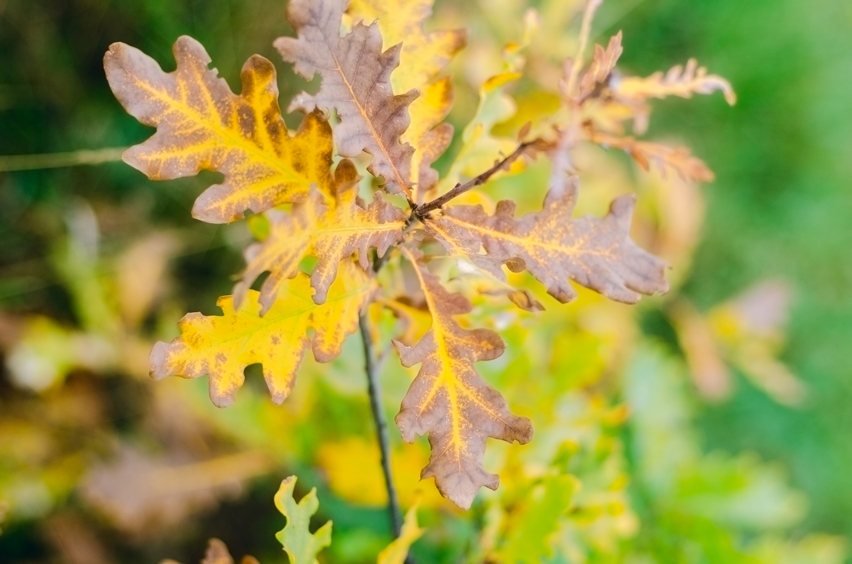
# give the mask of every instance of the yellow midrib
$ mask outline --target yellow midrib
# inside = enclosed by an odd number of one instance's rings
[[[580,254],[609,257],[613,255],[607,248],[601,251],[597,251],[587,248],[582,248],[581,243],[589,239],[584,239],[576,245],[571,247],[556,244],[550,244],[541,239],[524,238],[498,231],[492,230],[476,224],[469,223],[449,215],[444,215],[442,218],[450,222],[490,236],[499,239],[510,241],[521,247],[536,247],[552,251],[563,254],[576,255]],[[441,231],[445,236],[447,231]]]
[[[292,310],[273,316],[268,315],[258,318],[263,321],[255,326],[239,332],[228,338],[215,340],[207,346],[193,349],[195,351],[205,351],[217,346],[242,339],[247,339],[262,331],[268,331],[270,327],[289,319],[299,317],[335,303],[351,299],[370,290],[369,282],[353,291],[335,297],[331,296],[325,303],[320,305],[314,304],[310,296],[291,293],[292,297],[299,298],[311,304],[299,310]],[[228,319],[224,315],[222,316],[205,316],[205,319],[215,318]],[[238,316],[240,312],[234,312],[234,317]],[[230,305],[233,309],[233,301]],[[215,333],[215,328],[211,332]]]
[[[461,472],[461,446],[464,442],[461,433],[460,423],[461,415],[458,404],[457,390],[458,380],[452,370],[453,360],[449,355],[446,340],[434,298],[427,285],[423,274],[418,265],[414,264],[429,310],[432,314],[433,321],[431,330],[433,331],[436,347],[442,369],[439,377],[435,381],[421,407],[420,415],[442,385],[446,388],[450,407],[450,417],[452,429],[453,445],[456,460],[459,466],[459,472]]]
[[[214,135],[225,140],[227,145],[241,150],[250,155],[257,161],[262,162],[289,180],[309,183],[308,179],[299,176],[293,167],[287,162],[251,143],[247,139],[230,128],[222,128],[218,120],[206,119],[204,115],[186,104],[182,104],[167,94],[151,86],[134,75],[134,83],[142,90],[146,91],[154,98],[161,101],[174,111],[184,116],[190,121],[196,124],[197,128],[209,130]],[[203,88],[199,89],[209,97],[209,92]],[[293,139],[288,136],[289,141]]]

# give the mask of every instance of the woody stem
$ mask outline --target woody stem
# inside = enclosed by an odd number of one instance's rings
[[[369,323],[366,314],[362,314],[359,318],[359,326],[362,339],[365,359],[365,369],[368,381],[368,390],[373,417],[376,425],[376,433],[380,448],[381,461],[388,498],[388,510],[394,539],[400,536],[402,524],[402,513],[396,488],[393,481],[390,459],[390,443],[387,422],[383,407],[379,377],[380,367],[370,334]]]
[[[492,167],[475,177],[464,183],[459,183],[451,190],[434,200],[419,206],[414,210],[414,214],[419,218],[425,217],[429,212],[440,208],[453,199],[470,190],[487,182],[494,174],[510,165],[522,155],[530,147],[536,144],[538,140],[522,142],[510,155],[496,162]]]

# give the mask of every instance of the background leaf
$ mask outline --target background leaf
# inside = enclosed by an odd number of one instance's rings
[[[287,523],[283,529],[277,533],[276,537],[282,545],[290,560],[290,564],[315,564],[317,560],[317,554],[331,543],[331,536],[332,522],[327,522],[312,534],[309,530],[311,516],[317,511],[319,504],[316,495],[316,489],[312,489],[297,504],[293,498],[293,494],[297,479],[294,475],[282,481],[281,486],[275,496],[275,504],[278,509],[287,519]]]

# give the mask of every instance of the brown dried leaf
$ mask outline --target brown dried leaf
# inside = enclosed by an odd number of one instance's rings
[[[729,82],[720,76],[716,75],[708,75],[706,67],[699,67],[696,59],[689,59],[685,67],[678,64],[665,73],[659,71],[646,78],[632,77],[625,77],[612,87],[617,98],[639,102],[652,98],[664,98],[670,96],[676,96],[686,98],[691,98],[693,94],[711,94],[716,91],[722,92],[728,104],[734,105],[736,101],[736,96]]]
[[[351,161],[343,160],[336,170],[334,199],[330,201],[316,189],[311,190],[306,200],[293,206],[292,213],[274,210],[267,213],[270,224],[270,233],[264,241],[248,247],[245,254],[248,266],[234,292],[235,303],[239,308],[246,292],[253,281],[265,271],[271,272],[261,289],[260,302],[263,306],[261,315],[265,314],[274,303],[281,285],[297,274],[300,261],[307,255],[318,257],[318,261],[311,275],[311,284],[315,291],[313,299],[316,304],[324,304],[330,287],[337,277],[338,263],[356,252],[361,266],[366,269],[369,263],[367,253],[371,247],[376,247],[380,256],[401,239],[407,218],[400,209],[382,200],[380,193],[376,193],[373,202],[365,208],[357,200],[357,173]]]
[[[611,38],[605,49],[599,45],[595,45],[595,53],[585,72],[580,80],[580,88],[579,95],[581,100],[592,96],[596,89],[600,88],[606,84],[617,62],[623,51],[622,42],[622,33],[619,31],[616,35]]]
[[[531,440],[533,432],[529,419],[511,414],[502,395],[484,382],[474,369],[474,363],[499,357],[506,346],[497,334],[487,329],[465,330],[452,317],[471,311],[471,303],[460,294],[451,294],[442,287],[436,277],[412,260],[432,316],[432,327],[413,348],[394,341],[405,367],[422,363],[417,376],[403,400],[396,422],[405,440],[412,443],[416,435],[428,434],[432,452],[429,464],[421,471],[421,478],[434,477],[440,493],[462,508],[469,508],[480,486],[497,489],[500,477],[486,472],[482,465],[487,437],[492,437],[524,444]]]
[[[292,0],[288,7],[288,18],[298,34],[297,38],[281,37],[274,44],[285,60],[294,64],[295,72],[310,80],[317,72],[323,77],[319,93],[313,96],[303,93],[295,97],[289,107],[309,112],[316,108],[335,109],[342,122],[334,127],[338,151],[344,157],[354,157],[365,151],[374,156],[368,169],[375,176],[383,177],[390,192],[403,194],[410,197],[410,168],[413,150],[409,144],[400,144],[400,138],[409,126],[408,105],[419,95],[416,91],[394,96],[390,82],[391,72],[398,66],[400,45],[382,52],[382,38],[376,23],[368,26],[358,23],[351,32],[341,37],[341,19],[348,0]]]
[[[672,305],[670,313],[683,352],[690,369],[690,375],[700,394],[709,400],[719,400],[726,399],[731,395],[732,377],[723,359],[715,336],[707,320],[687,300],[679,300]]]
[[[231,498],[240,493],[244,481],[268,472],[272,461],[264,452],[250,451],[206,460],[177,463],[162,457],[148,455],[125,445],[119,451],[117,459],[110,463],[93,467],[85,479],[82,489],[82,498],[101,511],[120,529],[135,536],[156,536],[167,528],[179,525],[192,515],[215,506],[220,498]]]
[[[700,158],[693,156],[687,147],[673,147],[657,143],[638,140],[632,137],[618,137],[598,132],[587,132],[587,139],[605,147],[612,147],[624,150],[646,171],[650,169],[652,163],[665,178],[669,169],[674,170],[682,179],[699,182],[710,182],[714,180],[714,174]]]
[[[201,44],[188,36],[178,38],[173,48],[178,69],[166,74],[154,60],[135,48],[119,43],[111,45],[103,60],[107,78],[114,93],[126,110],[144,124],[157,127],[157,132],[145,142],[130,148],[122,155],[125,161],[154,180],[173,179],[197,174],[202,169],[220,172],[225,176],[225,183],[208,188],[195,202],[192,216],[211,223],[227,223],[243,217],[246,208],[258,213],[279,204],[300,200],[313,182],[325,189],[331,162],[332,141],[330,127],[317,113],[306,116],[297,134],[291,138],[280,114],[275,68],[269,61],[257,55],[250,58],[241,70],[242,94],[236,97],[215,69],[208,69],[211,59]]]
[[[445,30],[425,32],[424,25],[432,11],[432,0],[353,0],[347,9],[354,21],[377,22],[386,48],[402,43],[400,55],[400,66],[394,70],[391,79],[394,92],[406,92],[415,88],[422,93],[408,108],[412,123],[401,139],[411,144],[414,149],[411,171],[415,195],[412,200],[418,201],[417,196],[427,191],[438,182],[438,173],[430,166],[446,149],[452,139],[453,129],[450,124],[442,124],[453,103],[452,81],[447,78],[432,82],[433,78],[451,61],[453,57],[466,43],[466,30]]]
[[[577,196],[577,185],[570,179],[560,180],[557,175],[545,199],[542,211],[515,218],[515,203],[510,201],[499,201],[495,215],[488,215],[482,206],[457,206],[446,209],[440,218],[426,222],[426,227],[451,254],[464,254],[474,263],[505,279],[500,265],[505,264],[513,271],[526,269],[544,285],[550,294],[560,301],[567,302],[576,297],[576,292],[568,280],[573,280],[612,299],[627,303],[636,303],[642,295],[668,291],[668,285],[664,277],[665,263],[637,246],[628,236],[636,196],[626,194],[613,201],[608,215],[601,219],[587,217],[573,218],[572,214]],[[482,246],[488,254],[479,254]]]
[[[507,295],[510,301],[523,310],[529,312],[539,312],[545,310],[544,306],[536,299],[532,293],[526,290],[507,291]]]
[[[208,542],[208,546],[204,558],[200,564],[234,564],[233,558],[224,542],[216,538],[211,538]],[[247,555],[241,559],[240,564],[259,564],[255,557]],[[161,561],[161,564],[180,564],[176,561],[169,559]]]
[[[596,45],[594,57],[580,80],[578,100],[582,105],[583,122],[592,122],[596,129],[623,135],[625,122],[632,121],[634,134],[641,135],[647,130],[651,112],[650,99],[677,96],[688,98],[695,94],[709,94],[720,90],[729,104],[735,103],[736,97],[729,83],[718,75],[708,75],[705,67],[698,67],[695,60],[691,59],[685,67],[675,66],[666,73],[658,72],[646,78],[634,77],[624,77],[615,71],[614,67],[622,51],[621,42],[621,31],[616,36],[612,37],[606,49]]]

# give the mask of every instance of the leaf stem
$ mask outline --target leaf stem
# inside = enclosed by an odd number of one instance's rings
[[[584,10],[576,56],[573,59],[565,90],[565,95],[569,97],[573,96],[583,64],[583,58],[591,33],[591,26],[594,15],[597,10],[602,3],[602,0],[588,0]]]
[[[430,212],[441,207],[453,199],[470,190],[487,182],[494,174],[508,166],[516,160],[530,147],[538,143],[538,140],[524,141],[508,156],[496,162],[492,167],[475,177],[464,183],[459,183],[451,190],[439,197],[429,202],[419,206],[415,209],[414,213],[418,218],[422,219]]]
[[[388,510],[394,538],[398,538],[401,532],[402,524],[402,514],[398,496],[393,480],[390,459],[390,443],[387,423],[383,407],[379,379],[379,363],[372,342],[366,314],[362,314],[359,318],[359,327],[362,339],[365,359],[365,369],[368,380],[368,391],[381,454],[381,461],[388,498]]]
[[[109,162],[120,161],[125,148],[108,148],[92,150],[82,150],[70,152],[26,155],[8,155],[0,156],[0,172],[5,172],[66,167],[85,165],[96,165]]]

